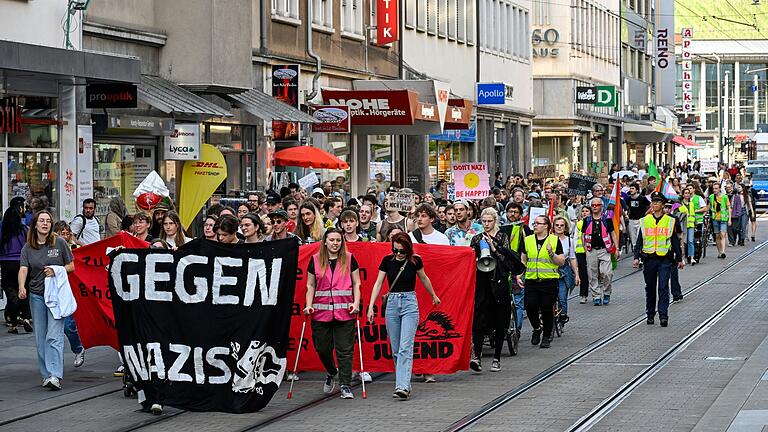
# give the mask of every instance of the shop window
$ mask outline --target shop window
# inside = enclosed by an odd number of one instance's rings
[[[32,152],[15,152],[8,152],[8,185],[11,198],[19,196],[24,198],[28,205],[32,199],[42,199],[44,205],[50,209],[54,215],[58,214],[59,157],[58,153]]]
[[[94,146],[94,198],[97,204],[96,215],[104,227],[106,216],[109,212],[109,203],[114,196],[122,198],[129,213],[134,213],[138,211],[133,194],[137,186],[156,166],[156,148],[152,146],[117,145],[97,142]]]
[[[25,124],[21,134],[8,134],[8,146],[12,148],[59,148],[59,131],[57,126],[51,125],[33,125]]]
[[[444,141],[429,140],[429,174],[430,186],[434,186],[438,180],[442,179],[453,182],[452,169],[452,163],[457,163],[464,162],[461,153],[461,143]]]
[[[223,188],[219,188],[216,193],[224,195],[251,190],[254,186],[253,171],[255,167],[254,157],[255,147],[255,127],[247,126],[223,124],[206,124],[206,142],[215,146],[224,154],[227,165],[228,174],[226,182],[222,184]]]

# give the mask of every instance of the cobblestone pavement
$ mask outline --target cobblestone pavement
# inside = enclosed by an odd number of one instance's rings
[[[413,399],[400,403],[392,400],[393,375],[385,375],[368,386],[368,399],[362,401],[358,387],[355,401],[332,399],[279,420],[263,430],[358,430],[373,431],[410,430],[439,431],[496,397],[524,383],[542,371],[643,314],[644,296],[642,273],[634,273],[615,284],[611,305],[599,308],[572,300],[567,332],[546,351],[530,345],[530,324],[525,324],[518,357],[502,357],[502,372],[477,374],[461,372],[448,376],[438,376],[435,384],[414,383]],[[295,386],[293,399],[286,400],[287,385],[282,387],[269,406],[259,413],[241,415],[183,412],[168,407],[161,418],[138,412],[135,400],[123,398],[119,380],[111,376],[119,361],[111,348],[89,349],[84,367],[77,369],[71,367],[72,355],[67,351],[63,392],[40,390],[32,335],[2,335],[0,343],[0,431],[65,430],[121,431],[125,430],[170,431],[241,430],[303,406],[323,395],[320,374],[303,373]],[[670,309],[670,327],[666,329],[642,325],[479,421],[472,430],[563,430],[626,382],[718,309],[723,304],[768,269],[766,253],[760,251]],[[764,286],[753,293],[735,309],[596,426],[595,430],[691,430],[713,405],[727,385],[767,334],[759,312],[768,299]],[[684,289],[721,272],[723,267],[748,250],[744,247],[731,249],[725,261],[707,257],[705,266],[688,267],[680,274]],[[617,277],[632,273],[628,260],[621,263]],[[731,413],[734,419],[740,409],[724,405]]]

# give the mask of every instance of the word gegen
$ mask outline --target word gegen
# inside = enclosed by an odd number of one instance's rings
[[[142,293],[146,300],[171,302],[174,292],[180,301],[189,304],[205,302],[209,297],[213,305],[230,305],[241,304],[247,307],[253,305],[258,284],[262,306],[276,306],[283,259],[277,258],[271,261],[271,275],[267,276],[267,263],[262,259],[249,258],[245,264],[243,259],[231,257],[213,257],[212,272],[208,256],[190,255],[182,257],[174,264],[174,255],[167,253],[155,253],[142,256],[130,253],[121,253],[113,259],[110,271],[116,293],[125,301],[133,301],[139,299]],[[245,276],[245,288],[242,300],[236,295],[221,293],[225,287],[243,286],[242,276]],[[185,280],[188,271],[192,279],[193,293],[188,292]],[[159,290],[158,287],[168,286],[173,273],[175,277],[172,291]],[[225,274],[225,268],[240,269],[238,277]],[[130,272],[132,268],[145,268],[143,274]],[[158,270],[159,265],[167,267],[166,271]],[[124,281],[129,285],[126,291]],[[138,265],[144,260],[144,266]],[[142,279],[144,283],[142,292]]]

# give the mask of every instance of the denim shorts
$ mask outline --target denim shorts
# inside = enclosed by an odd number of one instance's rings
[[[726,221],[714,221],[712,222],[713,226],[713,231],[716,235],[717,234],[721,232],[727,232],[728,228],[728,222]]]

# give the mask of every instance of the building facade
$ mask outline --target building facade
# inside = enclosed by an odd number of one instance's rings
[[[599,0],[572,0],[568,5],[541,0],[533,0],[533,107],[536,114],[533,124],[533,165],[556,165],[559,172],[565,173],[584,168],[591,162],[623,161],[622,151],[624,106],[621,85],[620,11],[618,3]],[[580,103],[576,101],[577,87],[591,87],[600,86],[613,91],[613,106],[598,107],[593,103]]]

